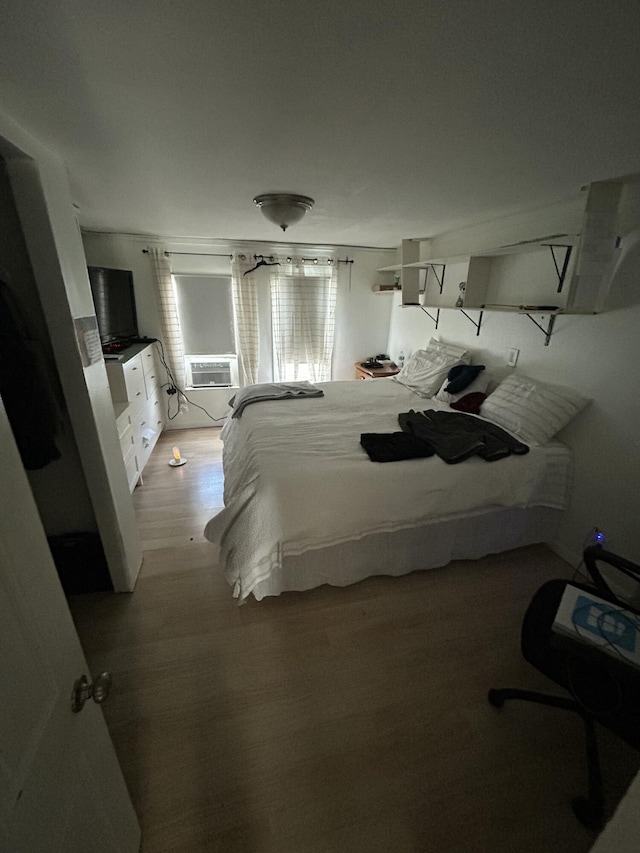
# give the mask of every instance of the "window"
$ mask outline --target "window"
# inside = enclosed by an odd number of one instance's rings
[[[176,298],[182,336],[185,365],[186,385],[193,388],[237,385],[238,379],[236,340],[230,276],[216,275],[174,275]]]
[[[274,361],[274,372],[276,381],[294,381],[299,380],[326,381],[331,379],[331,362],[334,336],[337,281],[334,266],[321,267],[302,263],[285,264],[271,275],[271,307]]]

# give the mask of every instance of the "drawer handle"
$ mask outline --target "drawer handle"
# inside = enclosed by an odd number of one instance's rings
[[[134,371],[138,369],[137,366],[133,366],[132,369],[133,371],[134,369]]]
[[[141,394],[141,393],[139,390],[136,394],[136,396],[140,396]]]

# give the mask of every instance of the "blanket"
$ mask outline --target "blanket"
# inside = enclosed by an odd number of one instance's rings
[[[267,383],[250,385],[242,389],[229,400],[229,404],[233,409],[232,418],[240,418],[245,408],[250,404],[262,401],[324,396],[324,391],[305,380],[300,382],[280,383]]]
[[[223,429],[225,478],[225,507],[206,524],[205,537],[219,546],[226,576],[241,602],[261,580],[280,570],[285,557],[356,540],[373,533],[392,532],[500,507],[564,506],[571,456],[567,448],[558,443],[533,448],[525,455],[512,455],[493,466],[474,456],[462,465],[448,465],[437,456],[398,462],[392,465],[373,465],[359,443],[362,432],[389,432],[397,429],[399,413],[416,407],[421,398],[399,384],[383,378],[368,382],[351,381],[322,383],[323,399],[302,399],[283,416],[280,401],[264,402],[260,408],[250,407],[241,419],[228,418]],[[446,406],[433,400],[435,409]]]

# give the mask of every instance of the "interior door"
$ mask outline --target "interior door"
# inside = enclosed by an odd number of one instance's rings
[[[4,408],[0,400],[0,445],[2,456],[2,509],[0,519],[0,850],[15,853],[72,853],[90,851],[97,853],[134,853],[139,849],[140,829],[99,706],[90,700],[79,713],[72,712],[71,697],[75,679],[89,674]]]

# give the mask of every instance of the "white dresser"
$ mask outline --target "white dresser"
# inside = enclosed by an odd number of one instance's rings
[[[151,344],[134,344],[122,352],[116,360],[106,360],[106,366],[114,408],[119,438],[130,490],[134,489],[140,478],[157,440],[164,427],[164,412],[160,373],[155,346]]]

